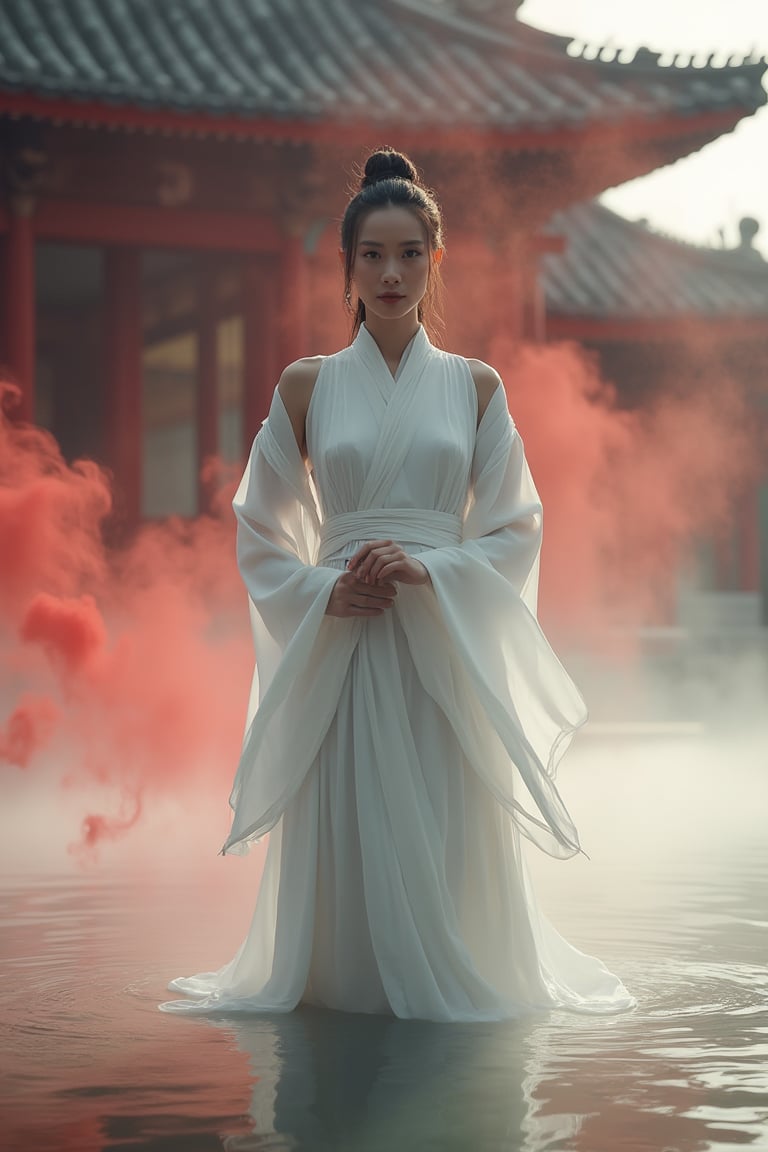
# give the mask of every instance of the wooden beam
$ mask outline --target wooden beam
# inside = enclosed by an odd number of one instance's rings
[[[0,112],[18,118],[24,116],[51,122],[121,130],[170,133],[175,136],[296,143],[314,142],[338,144],[341,131],[347,147],[370,146],[372,130],[377,139],[388,126],[365,119],[340,122],[329,119],[315,121],[231,114],[215,115],[209,113],[127,105],[96,101],[47,98],[28,93],[0,92]],[[583,150],[586,138],[593,144],[598,136],[606,147],[631,141],[701,137],[700,147],[708,140],[731,130],[747,113],[742,105],[723,110],[703,112],[693,115],[666,116],[629,115],[616,122],[600,121],[507,129],[480,125],[390,123],[389,127],[396,129],[399,146],[408,149],[464,151],[480,154],[491,150],[514,151],[539,150]]]
[[[275,252],[280,250],[281,240],[279,231],[272,220],[230,213],[115,204],[47,200],[41,203],[35,222],[35,234],[39,239],[86,244],[90,243],[114,246],[176,248],[245,252]]]

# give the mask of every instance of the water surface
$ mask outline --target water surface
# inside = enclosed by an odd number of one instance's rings
[[[253,873],[222,870],[191,882],[175,872],[148,877],[147,867],[7,875],[0,888],[0,950],[3,994],[0,1107],[5,1150],[98,1150],[302,1149],[335,1152],[562,1150],[574,1152],[693,1152],[742,1146],[768,1150],[768,853],[765,744],[714,746],[692,738],[664,741],[636,739],[586,742],[568,771],[568,797],[592,861],[555,862],[529,854],[541,902],[562,933],[617,971],[640,1002],[632,1013],[597,1019],[555,1011],[516,1022],[456,1026],[301,1009],[287,1015],[216,1019],[167,1016],[156,1011],[170,977],[217,966],[229,958],[246,928],[253,902]]]

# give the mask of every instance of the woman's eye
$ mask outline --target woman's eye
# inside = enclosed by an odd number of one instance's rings
[[[363,253],[363,258],[372,257],[377,257],[379,253],[374,250],[370,250]]]
[[[422,255],[422,251],[419,249],[410,249],[405,251],[405,255],[411,257],[416,257]]]

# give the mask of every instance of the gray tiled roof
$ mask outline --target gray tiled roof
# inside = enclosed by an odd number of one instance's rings
[[[568,55],[568,39],[536,30],[515,19],[514,10],[465,0],[0,0],[0,91],[182,111],[301,120],[356,119],[431,124],[494,125],[504,130],[576,126],[588,121],[689,116],[713,110],[751,112],[767,100],[761,84],[762,61],[721,67],[659,66],[657,57],[642,49],[630,64]]]
[[[567,238],[564,253],[548,253],[541,258],[541,271],[548,313],[606,319],[654,319],[686,315],[710,317],[768,317],[768,265],[755,249],[717,249],[696,246],[653,232],[643,224],[631,222],[594,201],[574,206],[553,216],[548,229]]]

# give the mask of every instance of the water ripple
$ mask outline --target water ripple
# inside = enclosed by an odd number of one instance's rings
[[[144,885],[79,878],[40,877],[0,886],[0,952],[5,978],[2,1023],[6,1064],[0,1099],[7,1152],[124,1149],[183,1152],[200,1149],[306,1149],[310,1152],[466,1152],[695,1152],[744,1146],[768,1149],[768,972],[764,963],[768,897],[752,843],[744,841],[743,859],[735,849],[717,861],[691,855],[676,873],[648,867],[639,878],[625,861],[592,870],[592,896],[575,901],[564,886],[550,914],[564,933],[618,971],[639,1002],[635,1011],[612,1018],[556,1012],[500,1025],[452,1026],[302,1010],[241,1020],[176,1020],[156,1012],[170,973],[210,963],[209,940],[227,932],[227,909],[212,898],[204,908],[205,933],[199,933],[201,895],[192,887],[157,888],[150,900]]]

